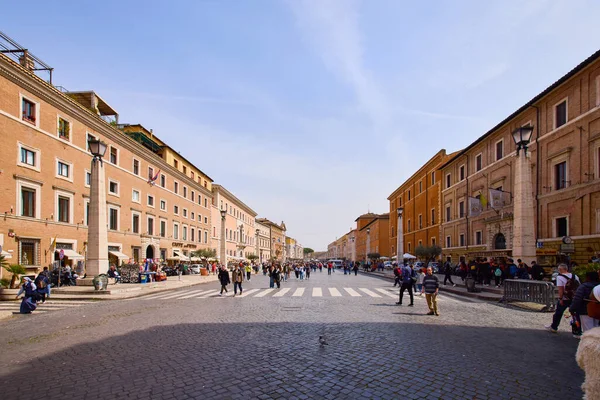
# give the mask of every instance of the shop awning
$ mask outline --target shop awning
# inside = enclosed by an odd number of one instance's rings
[[[202,261],[202,258],[198,257],[191,257],[190,260],[193,261],[197,262]]]
[[[122,259],[129,259],[130,257],[125,254],[118,251],[109,251],[110,254],[117,257],[117,258]]]
[[[9,252],[2,250],[1,255],[5,257],[5,259],[10,259],[12,258],[12,254],[9,253]]]
[[[76,252],[70,249],[63,249],[64,255],[66,257],[72,260],[80,259],[84,259],[84,257]]]

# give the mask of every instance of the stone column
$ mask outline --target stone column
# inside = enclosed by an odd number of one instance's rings
[[[533,198],[533,187],[530,158],[530,154],[523,149],[516,156],[515,174],[514,179],[514,209],[512,257],[514,260],[521,259],[529,265],[536,259],[536,248],[535,225],[534,214],[535,210]]]
[[[399,265],[403,260],[403,253],[404,255],[403,248],[403,226],[402,219],[403,209],[398,207],[397,212],[397,255],[396,253],[397,258],[396,261],[397,261]]]
[[[226,251],[226,239],[225,230],[226,218],[226,214],[224,213],[221,217],[221,232],[220,237],[221,235],[220,246],[220,263],[225,266],[227,266]]]
[[[82,285],[92,285],[91,281],[96,275],[100,274],[107,273],[109,265],[108,254],[107,221],[106,187],[105,180],[105,174],[103,162],[97,158],[93,158],[91,166],[90,205],[88,219],[88,238],[86,268],[86,279],[80,281]]]
[[[370,228],[367,228],[366,232],[367,234],[366,243],[366,247],[365,262],[368,262],[368,256],[370,252]]]

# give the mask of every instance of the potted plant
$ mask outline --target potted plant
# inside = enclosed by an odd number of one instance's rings
[[[17,264],[7,265],[6,261],[3,256],[0,260],[0,265],[8,272],[12,274],[11,279],[6,286],[7,279],[2,279],[2,288],[0,288],[0,300],[6,301],[7,300],[14,300],[18,292],[18,287],[17,283],[20,275],[24,275],[26,273],[26,269],[24,266]]]

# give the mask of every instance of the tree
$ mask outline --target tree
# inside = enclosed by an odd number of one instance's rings
[[[11,288],[15,288],[15,285],[19,276],[25,274],[27,269],[23,266],[18,264],[13,264],[9,266],[3,265],[3,268],[8,272],[12,274],[9,287]]]
[[[214,249],[200,249],[193,252],[192,255],[196,257],[212,258],[216,257],[216,250]]]
[[[303,250],[303,254],[306,256],[315,252],[314,251],[312,248],[304,248]]]
[[[366,255],[368,256],[367,257],[372,260],[373,260],[373,261],[378,259],[382,256],[378,253],[370,253]]]
[[[254,254],[251,254],[246,257],[251,261],[256,260],[259,258],[258,256]]]
[[[419,258],[424,260],[427,262],[434,260],[441,254],[442,250],[439,246],[435,245],[431,246],[426,246],[420,245],[415,248],[415,255]]]

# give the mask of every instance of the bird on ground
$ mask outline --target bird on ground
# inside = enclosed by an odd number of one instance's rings
[[[321,347],[325,345],[329,345],[328,344],[325,338],[323,337],[325,336],[319,336],[319,343]]]

